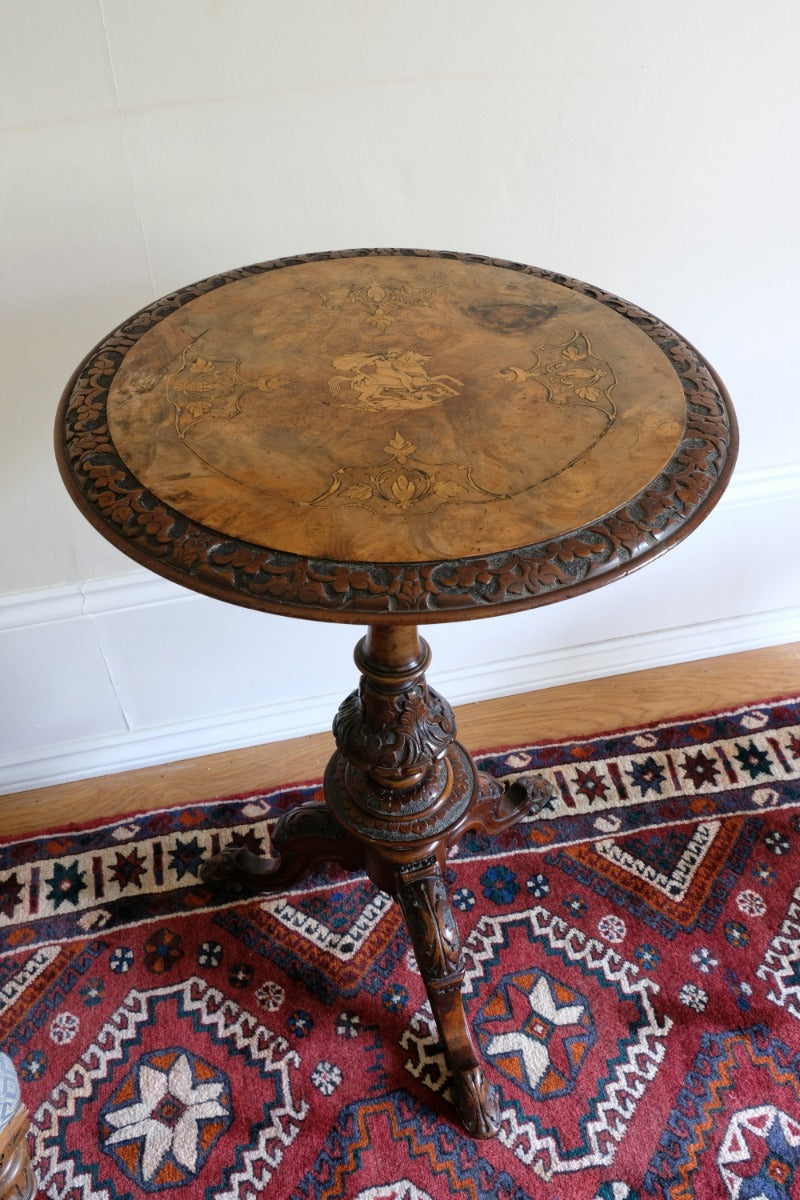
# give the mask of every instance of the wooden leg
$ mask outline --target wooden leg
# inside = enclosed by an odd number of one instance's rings
[[[453,1080],[454,1103],[465,1128],[473,1138],[493,1137],[499,1129],[500,1118],[497,1088],[488,1083],[473,1043],[462,999],[462,988],[465,970],[460,936],[438,863],[435,856],[401,869],[398,873],[398,897],[409,931]]]
[[[272,834],[272,845],[277,857],[263,858],[242,847],[227,847],[202,865],[201,876],[208,885],[223,888],[234,895],[247,895],[279,890],[295,882],[314,865],[325,862],[338,862],[354,869],[360,869],[365,865],[362,843],[348,836],[324,804],[308,803],[286,813],[279,819]]]

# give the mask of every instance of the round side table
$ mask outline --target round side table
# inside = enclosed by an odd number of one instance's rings
[[[445,857],[468,829],[496,833],[546,806],[550,796],[541,780],[523,777],[507,787],[480,773],[457,739],[451,707],[425,682],[430,653],[418,626],[492,616],[549,603],[610,583],[669,549],[698,526],[721,495],[736,459],[737,433],[729,396],[711,368],[686,340],[649,313],[595,287],[532,267],[469,255],[400,250],[360,250],[298,257],[259,264],[206,279],[147,306],[103,340],[78,367],[62,398],[55,435],[59,463],[70,494],[94,526],[129,556],[178,583],[221,600],[283,615],[367,626],[355,652],[361,684],[343,703],[333,724],[337,748],[324,777],[324,803],[301,806],[283,816],[273,832],[273,858],[259,859],[244,849],[224,852],[206,865],[207,884],[245,895],[285,887],[314,863],[331,860],[362,870],[401,905],[452,1072],[454,1101],[466,1130],[478,1138],[498,1132],[499,1104],[474,1045],[461,998],[465,959],[444,880]]]

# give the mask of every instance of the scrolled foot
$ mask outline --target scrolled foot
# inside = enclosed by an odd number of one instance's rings
[[[244,847],[228,846],[201,865],[200,874],[204,883],[216,890],[223,890],[235,896],[254,894],[268,889],[272,885],[272,878],[279,870],[279,860],[262,858],[254,855]]]
[[[201,866],[201,877],[206,884],[238,897],[279,890],[294,883],[314,865],[324,862],[336,862],[358,870],[365,864],[362,844],[347,836],[325,805],[313,802],[301,805],[283,814],[276,824],[271,839],[276,858],[259,857],[244,847],[228,846]]]
[[[472,808],[470,826],[493,836],[519,821],[540,811],[554,798],[553,788],[544,778],[534,775],[520,776],[511,783],[504,783],[484,774],[480,774],[480,797]]]
[[[523,816],[531,816],[545,807],[554,797],[553,787],[544,779],[537,776],[521,776],[505,788],[504,792],[496,808],[497,820],[505,821],[507,812],[509,820],[519,819]]]
[[[480,1067],[453,1075],[452,1086],[454,1106],[467,1133],[475,1139],[488,1139],[496,1136],[500,1127],[500,1108],[498,1087],[489,1083]]]

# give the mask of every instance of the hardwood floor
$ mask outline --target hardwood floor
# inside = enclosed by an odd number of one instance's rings
[[[532,692],[456,708],[458,737],[471,751],[583,735],[800,693],[800,642],[786,645]],[[54,828],[75,822],[279,786],[286,783],[319,779],[334,746],[331,734],[322,734],[246,749],[0,797],[0,827],[6,836]]]

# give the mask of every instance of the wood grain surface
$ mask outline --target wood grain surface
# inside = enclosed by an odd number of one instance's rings
[[[230,536],[300,556],[362,562],[428,562],[485,555],[550,538],[598,520],[652,483],[673,456],[685,432],[685,400],[679,377],[656,343],[623,316],[578,292],[539,277],[457,260],[395,256],[318,261],[244,278],[200,296],[156,324],[127,353],[109,391],[108,413],[111,436],[126,464],[156,497],[195,520]]]

